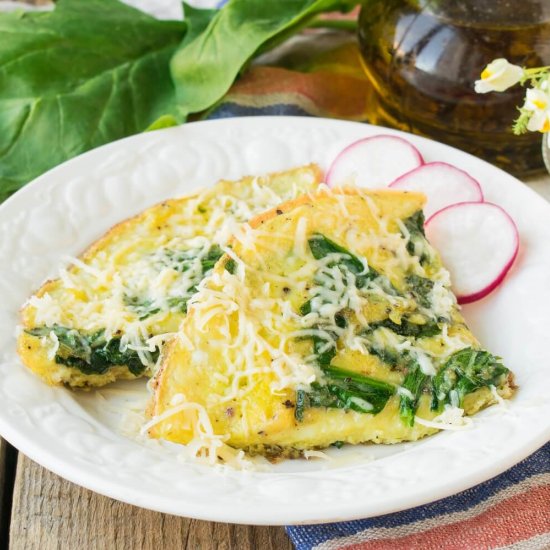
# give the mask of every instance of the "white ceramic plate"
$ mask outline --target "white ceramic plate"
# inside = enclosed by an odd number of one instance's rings
[[[456,164],[480,180],[487,199],[503,206],[517,222],[522,239],[519,260],[501,288],[486,299],[463,309],[473,332],[516,373],[520,391],[507,408],[493,407],[476,416],[473,428],[458,432],[445,432],[416,443],[391,446],[365,446],[328,451],[335,460],[288,461],[260,472],[239,472],[180,462],[178,446],[162,447],[139,442],[120,434],[120,403],[145,395],[142,381],[116,385],[122,392],[104,391],[105,401],[93,393],[74,393],[62,388],[49,388],[20,364],[14,349],[19,306],[45,278],[55,274],[64,254],[76,255],[113,224],[165,198],[181,195],[222,178],[233,178],[287,168],[314,161],[325,167],[340,149],[357,138],[391,131],[357,123],[293,117],[262,117],[201,122],[129,138],[92,151],[53,170],[20,191],[0,207],[0,304],[0,434],[32,459],[69,480],[110,497],[150,509],[203,519],[250,524],[291,524],[335,521],[385,514],[436,500],[467,488],[500,473],[535,450],[550,438],[550,205],[511,176],[471,156],[435,142],[407,135],[428,161],[440,160]]]

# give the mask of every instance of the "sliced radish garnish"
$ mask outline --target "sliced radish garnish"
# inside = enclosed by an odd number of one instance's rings
[[[334,160],[327,173],[326,182],[329,186],[342,185],[353,183],[361,187],[373,188],[386,186],[400,176],[423,164],[423,159],[419,151],[410,143],[402,138],[389,135],[379,135],[359,140],[346,147]]]
[[[435,213],[426,223],[426,235],[431,244],[438,249],[444,264],[450,271],[454,291],[460,304],[464,304],[476,301],[484,297],[494,290],[503,280],[517,256],[519,248],[519,236],[517,228],[511,217],[500,206],[487,202],[464,202],[449,206]]]
[[[419,191],[425,194],[428,200],[424,210],[427,218],[431,216],[436,212],[450,205],[462,202],[482,202],[484,197],[479,182],[464,171],[445,162],[432,162],[420,166],[396,179],[389,187],[404,190]]]

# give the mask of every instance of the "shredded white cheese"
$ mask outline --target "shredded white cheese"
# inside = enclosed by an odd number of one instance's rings
[[[329,455],[321,451],[315,450],[307,450],[303,452],[303,456],[308,460],[312,458],[316,458],[330,461],[334,460]]]
[[[447,405],[442,413],[430,421],[431,420],[424,419],[418,416],[415,416],[415,422],[423,426],[444,430],[461,430],[470,428],[473,424],[473,419],[464,416],[464,410],[456,406],[449,406]]]
[[[48,352],[48,358],[49,360],[53,360],[59,348],[59,340],[57,336],[54,331],[50,331],[49,336],[50,341],[51,340],[52,344],[49,349]]]

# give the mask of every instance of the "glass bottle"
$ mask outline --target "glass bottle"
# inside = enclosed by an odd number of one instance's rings
[[[503,57],[516,64],[528,67],[550,65],[550,0],[365,0],[359,19],[359,41],[366,71],[376,90],[376,99],[371,118],[372,122],[428,136],[479,156],[517,175],[523,176],[540,171],[544,167],[540,152],[540,134],[534,132],[516,137],[510,127],[517,116],[517,107],[523,103],[524,89],[517,86],[503,93],[475,94],[474,85],[484,67],[495,58]]]

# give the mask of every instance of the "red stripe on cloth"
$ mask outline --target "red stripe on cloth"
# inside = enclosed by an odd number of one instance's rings
[[[550,484],[510,497],[469,519],[399,538],[383,539],[363,542],[341,547],[347,550],[465,550],[487,550],[510,545],[546,533],[550,531]],[[356,537],[362,537],[359,532]],[[364,535],[368,537],[368,530]]]
[[[259,99],[263,95],[277,93],[289,93],[302,95],[312,101],[325,116],[331,116],[361,120],[365,118],[368,111],[372,89],[366,79],[361,79],[345,74],[340,74],[318,70],[312,73],[302,73],[285,69],[272,67],[254,67],[245,74],[231,89],[223,101],[230,101],[244,95],[248,96],[250,101],[256,95]]]
[[[332,12],[330,13],[321,15],[319,19],[333,20],[342,19],[346,19],[353,20],[358,18],[360,10],[360,6],[358,6],[351,11],[347,13]]]

